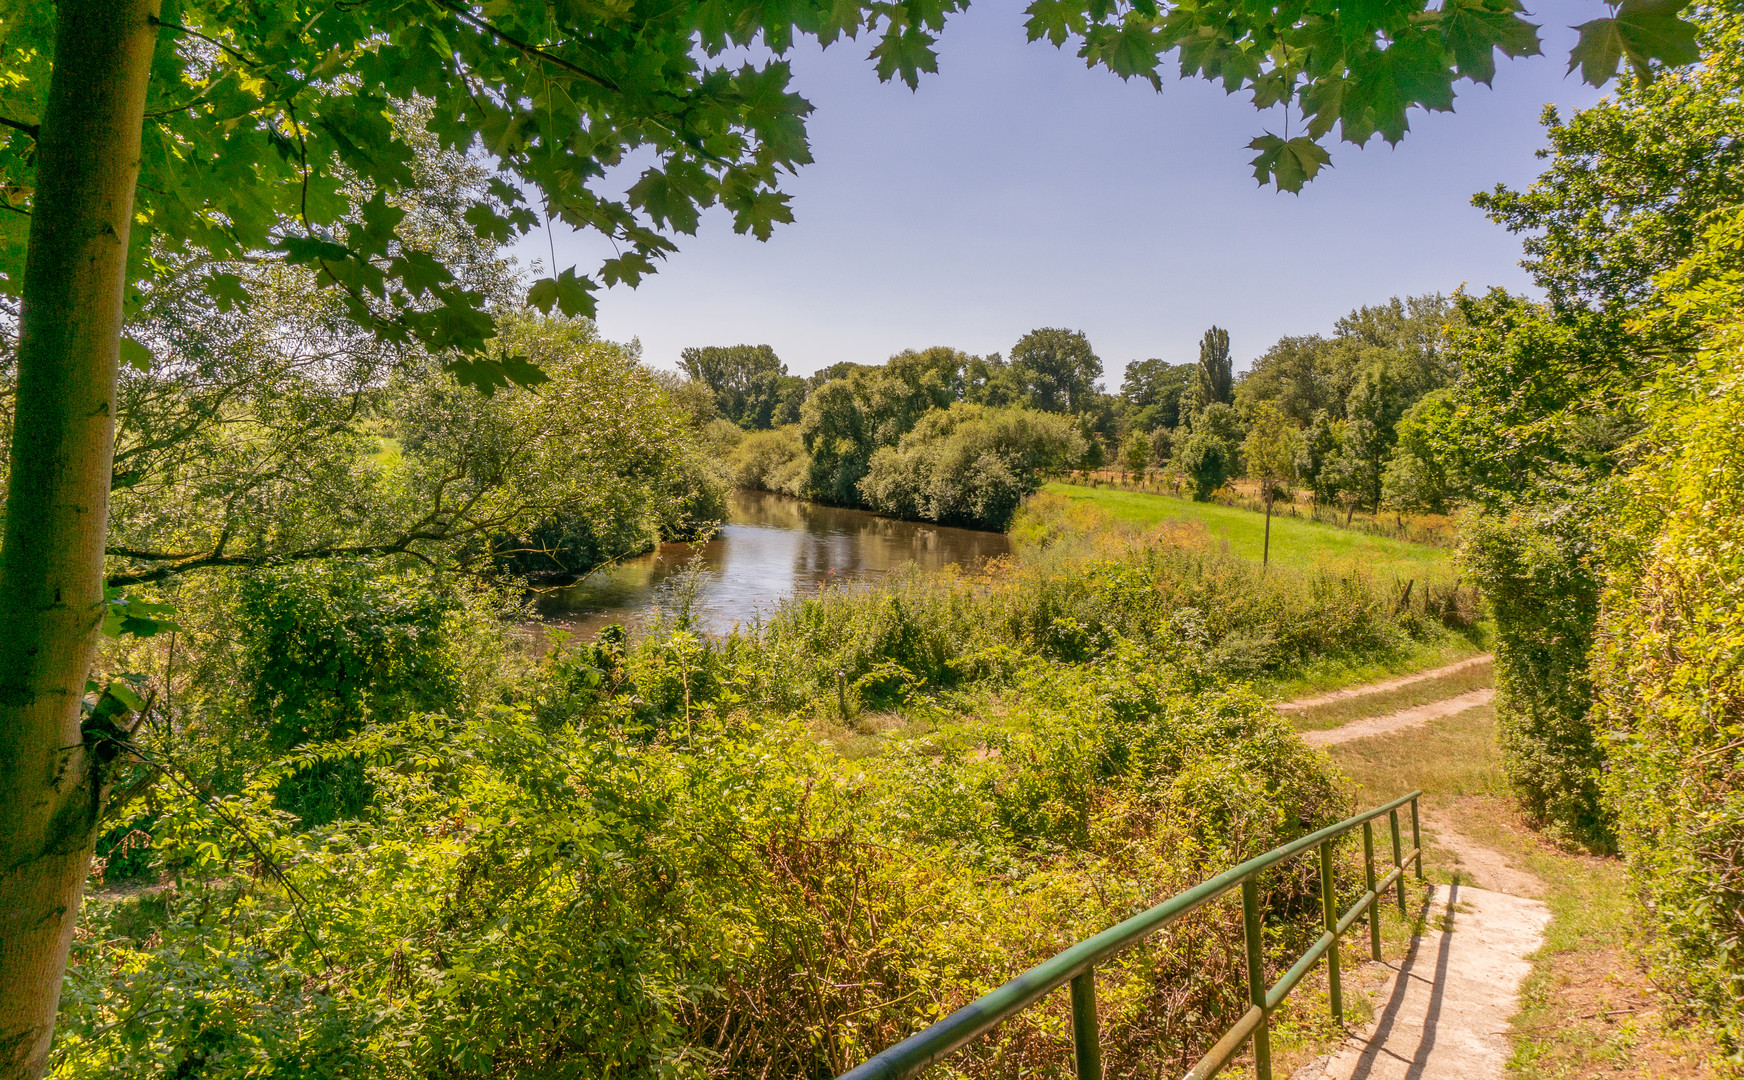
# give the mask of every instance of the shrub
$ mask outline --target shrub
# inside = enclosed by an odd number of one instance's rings
[[[1658,978],[1712,1025],[1731,1051],[1744,1046],[1744,779],[1744,673],[1744,556],[1736,536],[1744,515],[1744,438],[1737,420],[1744,408],[1744,326],[1736,315],[1744,284],[1738,261],[1744,218],[1735,213],[1719,219],[1710,235],[1712,256],[1693,261],[1696,272],[1672,278],[1672,311],[1699,317],[1705,347],[1694,363],[1666,371],[1653,395],[1642,460],[1626,479],[1628,513],[1612,550],[1593,670],[1598,688],[1597,727],[1605,733],[1609,761],[1603,787],[1651,930],[1644,944]]]
[[[1460,558],[1482,587],[1494,613],[1496,629],[1497,737],[1503,751],[1502,768],[1525,811],[1536,823],[1566,837],[1605,849],[1612,844],[1611,824],[1598,792],[1603,752],[1594,734],[1591,713],[1593,694],[1588,662],[1598,610],[1599,585],[1590,523],[1578,509],[1566,506],[1555,511],[1478,515],[1469,522]]]
[[[796,426],[790,426],[745,434],[729,459],[734,482],[739,486],[789,495],[803,495],[810,466]]]
[[[986,576],[903,576],[881,590],[836,590],[786,603],[771,618],[719,639],[667,625],[632,643],[616,629],[581,647],[562,645],[523,680],[495,695],[428,693],[463,678],[442,666],[441,623],[396,599],[396,585],[290,571],[261,609],[282,612],[266,642],[305,651],[269,666],[276,708],[338,668],[322,657],[354,651],[369,700],[311,712],[342,719],[271,767],[248,769],[209,806],[166,790],[150,827],[167,888],[96,901],[70,968],[54,1062],[59,1077],[282,1076],[831,1076],[1064,947],[1228,866],[1344,815],[1326,759],[1307,749],[1258,693],[1228,681],[1222,670],[1277,672],[1326,653],[1387,650],[1441,629],[1363,579],[1267,575],[1184,534],[1169,544],[1074,517],[1044,523],[1053,501],[1034,500],[1019,532],[1052,539]],[[1204,908],[1100,969],[1099,989],[1109,1050],[1133,1076],[1180,1071],[1243,1010],[1239,909],[1227,903]],[[1028,1013],[952,1062],[970,1077],[1057,1071],[1070,1059],[1069,1019],[1058,999]],[[1311,859],[1262,880],[1274,974],[1321,932]],[[911,733],[850,761],[817,734],[836,714],[837,686],[860,707],[903,710]],[[349,813],[299,819],[278,797],[286,778],[355,768],[371,797]]]
[[[172,809],[158,842],[183,875],[179,889],[95,906],[100,935],[76,944],[56,1056],[57,1076],[428,1075],[831,1076],[1059,949],[1226,866],[1336,819],[1346,811],[1324,766],[1258,696],[1158,666],[1141,648],[1115,641],[1097,666],[1027,662],[1017,670],[1006,724],[961,726],[853,763],[831,759],[794,726],[752,715],[718,695],[692,729],[648,741],[623,722],[636,708],[623,694],[541,718],[517,705],[471,721],[426,715],[370,729],[331,750],[365,762],[379,796],[365,816],[312,831],[292,831],[259,785],[230,802],[308,902],[302,912],[249,875],[255,852],[187,802]],[[1228,903],[1199,911],[1101,970],[1106,1036],[1135,1073],[1180,1070],[1245,1005],[1237,970],[1240,912]],[[954,1062],[969,1076],[1004,1075],[1013,1060],[1057,1068],[1071,1053],[1062,1007],[1028,1011]],[[1263,880],[1278,961],[1319,934],[1314,877],[1304,869]],[[207,912],[232,911],[225,935],[213,935]],[[940,699],[940,715],[960,715],[969,703]]]
[[[1235,474],[1235,452],[1228,442],[1211,431],[1194,429],[1178,449],[1179,468],[1192,485],[1192,497],[1197,501],[1206,501]]]
[[[1036,490],[1044,473],[1062,471],[1082,455],[1083,440],[1067,417],[1024,409],[999,409],[961,403],[927,413],[896,447],[883,447],[874,452],[866,475],[857,486],[868,507],[890,515],[993,530],[1005,530],[1022,499]]]

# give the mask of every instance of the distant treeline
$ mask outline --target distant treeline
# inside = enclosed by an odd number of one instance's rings
[[[1339,320],[1332,336],[1284,337],[1238,377],[1233,371],[1228,332],[1214,326],[1205,334],[1195,363],[1129,362],[1118,394],[1107,393],[1099,380],[1104,366],[1083,332],[1047,327],[1027,333],[1009,353],[978,356],[945,346],[901,352],[882,365],[833,364],[808,377],[793,376],[769,345],[691,348],[682,353],[683,376],[670,385],[737,484],[912,518],[993,529],[1004,529],[1019,502],[1050,473],[1113,467],[1130,474],[1167,471],[1201,500],[1244,472],[1277,486],[1299,480],[1317,501],[1373,510],[1441,511],[1454,493],[1420,431],[1443,405],[1457,366],[1446,345],[1451,301],[1434,294],[1362,308]]]

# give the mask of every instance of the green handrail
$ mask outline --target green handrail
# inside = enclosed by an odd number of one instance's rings
[[[842,1075],[838,1080],[908,1080],[1064,984],[1071,983],[1076,1080],[1101,1080],[1102,1072],[1094,981],[1096,965],[1239,885],[1242,889],[1250,1006],[1242,1017],[1186,1075],[1186,1080],[1209,1080],[1251,1037],[1254,1041],[1258,1080],[1271,1080],[1268,1017],[1322,956],[1328,956],[1331,1012],[1338,1021],[1343,1016],[1337,943],[1365,911],[1370,912],[1370,944],[1374,960],[1382,958],[1377,900],[1402,879],[1406,864],[1414,860],[1417,878],[1423,880],[1418,817],[1420,789],[1249,860],[1068,949]],[[1318,845],[1325,932],[1272,988],[1266,988],[1263,966],[1262,923],[1255,876]],[[1338,838],[1360,826],[1364,834],[1366,893],[1339,917],[1332,874],[1332,845]],[[1384,814],[1389,816],[1392,838],[1393,870],[1377,882],[1372,821]],[[1409,803],[1413,851],[1401,852],[1399,809]],[[1402,884],[1396,891],[1401,912],[1406,907]]]

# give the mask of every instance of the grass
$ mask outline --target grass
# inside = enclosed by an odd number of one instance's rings
[[[1492,685],[1493,665],[1486,662],[1448,675],[1427,679],[1391,690],[1342,699],[1290,713],[1288,719],[1300,730],[1324,730],[1339,727],[1357,720],[1383,716],[1405,709],[1440,701]]]
[[[1522,990],[1522,1009],[1510,1026],[1514,1050],[1507,1074],[1522,1080],[1590,1080],[1607,1077],[1701,1080],[1741,1075],[1734,1067],[1719,1063],[1717,1047],[1658,997],[1628,948],[1636,928],[1625,869],[1620,860],[1555,847],[1520,821],[1508,801],[1494,737],[1494,710],[1484,706],[1408,731],[1336,745],[1327,749],[1354,787],[1358,801],[1367,804],[1419,786],[1426,792],[1424,815],[1452,822],[1467,839],[1458,843],[1427,829],[1424,867],[1433,880],[1474,879],[1461,863],[1475,843],[1504,858],[1509,870],[1536,876],[1551,915],[1544,945],[1531,957],[1533,968]],[[1486,887],[1481,865],[1475,884]]]
[[[1293,672],[1286,678],[1260,680],[1258,685],[1263,692],[1286,701],[1441,667],[1486,652],[1493,637],[1493,626],[1487,619],[1467,632],[1453,633],[1435,642],[1419,642],[1387,654],[1354,659],[1347,657],[1328,657],[1314,661]]]
[[[1451,553],[1448,549],[1366,534],[1304,519],[1274,513],[1271,526],[1271,561],[1277,565],[1306,570],[1360,566],[1373,575],[1405,579],[1451,576]],[[1201,523],[1212,535],[1228,543],[1231,552],[1258,562],[1264,547],[1264,515],[1247,510],[1149,493],[1090,487],[1055,482],[1042,489],[1071,499],[1092,502],[1120,521],[1144,524],[1167,521],[1183,521]]]

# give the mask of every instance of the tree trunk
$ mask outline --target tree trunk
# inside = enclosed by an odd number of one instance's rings
[[[102,781],[96,761],[81,745],[80,708],[103,614],[102,569],[114,440],[113,414],[129,229],[138,174],[146,91],[157,32],[158,0],[58,0],[53,74],[38,140],[36,181],[22,293],[15,421],[0,559],[0,843],[0,1080],[39,1077],[46,1069],[55,1013],[98,820]]]
[[[1262,569],[1269,565],[1269,542],[1270,520],[1272,513],[1273,503],[1269,488],[1265,502],[1265,521],[1262,563]]]

